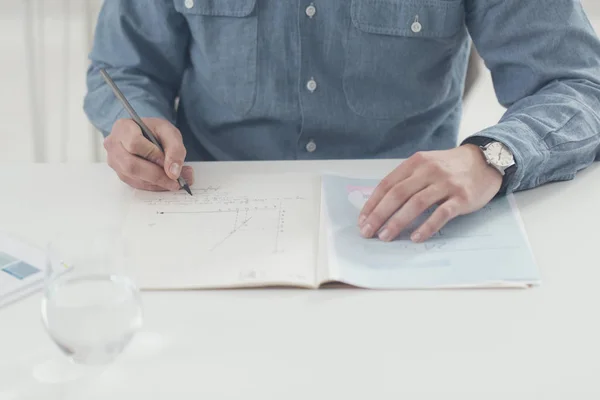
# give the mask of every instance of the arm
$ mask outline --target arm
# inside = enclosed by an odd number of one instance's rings
[[[381,240],[392,240],[429,207],[438,204],[434,212],[410,236],[416,243],[428,239],[453,218],[476,211],[488,202],[501,190],[508,192],[530,188],[555,180],[571,179],[580,170],[599,158],[600,146],[600,43],[577,0],[465,0],[466,21],[475,45],[491,71],[498,100],[508,109],[499,123],[478,133],[464,142],[469,144],[448,150],[418,153],[410,157],[382,180],[363,208],[358,223],[365,238],[378,235]],[[502,186],[502,174],[486,164],[482,151],[472,143],[487,138],[504,143],[514,155],[517,167]]]
[[[186,65],[189,37],[189,31],[184,19],[175,11],[172,0],[132,1],[124,0],[105,1],[98,20],[93,48],[90,55],[91,64],[88,70],[87,79],[88,92],[84,102],[84,110],[92,124],[106,136],[110,133],[113,125],[119,118],[130,118],[100,75],[99,68],[104,67],[142,118],[153,117],[164,119],[174,124],[174,104]]]
[[[600,158],[600,41],[586,17],[579,0],[466,0],[466,21],[475,45],[491,72],[498,101],[508,109],[499,123],[475,134],[502,142],[513,152],[517,166],[516,171],[508,183],[507,192],[532,188],[550,181],[572,179],[578,171]]]

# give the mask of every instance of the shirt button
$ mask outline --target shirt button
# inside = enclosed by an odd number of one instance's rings
[[[317,89],[317,84],[313,77],[307,82],[306,86],[308,90],[312,93],[313,92]]]
[[[312,18],[316,13],[316,7],[312,4],[308,6],[305,11],[307,16],[310,18]]]
[[[422,30],[422,26],[420,22],[416,21],[411,25],[411,29],[414,33],[418,33]]]
[[[315,151],[317,147],[315,142],[312,139],[307,143],[306,148],[307,152],[309,152],[311,153]]]
[[[185,7],[189,9],[193,8],[194,6],[194,0],[185,0]]]

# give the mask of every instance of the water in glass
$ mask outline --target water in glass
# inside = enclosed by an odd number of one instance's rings
[[[133,282],[124,272],[122,265],[118,263],[120,246],[107,245],[112,241],[84,240],[78,239],[77,241],[61,242],[59,248],[55,247],[49,251],[49,271],[42,303],[42,319],[50,337],[71,360],[79,364],[94,365],[109,364],[119,355],[142,325],[142,306],[138,290]]]

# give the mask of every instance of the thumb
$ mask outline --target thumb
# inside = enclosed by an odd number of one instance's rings
[[[181,134],[177,128],[170,123],[166,123],[157,127],[155,131],[164,149],[165,155],[164,169],[166,174],[172,179],[178,179],[180,175],[186,155],[186,150],[184,146]]]

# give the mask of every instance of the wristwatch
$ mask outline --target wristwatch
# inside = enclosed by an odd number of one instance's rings
[[[516,163],[513,154],[503,143],[487,137],[478,136],[474,136],[466,139],[462,144],[473,144],[478,146],[481,150],[488,165],[489,165],[498,170],[503,177],[503,181],[499,193],[503,195],[516,169]]]

